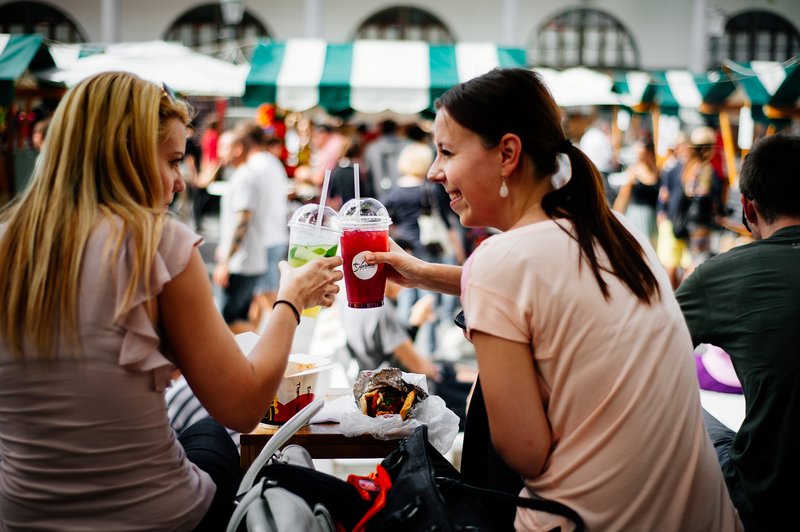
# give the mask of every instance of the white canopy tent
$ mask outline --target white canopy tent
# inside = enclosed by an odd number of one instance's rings
[[[582,67],[576,67],[561,71],[545,68],[534,68],[542,77],[549,88],[558,105],[562,107],[567,107],[616,105],[620,104],[620,96],[612,91],[613,81],[608,74]]]
[[[198,53],[180,44],[160,41],[112,44],[99,53],[80,58],[81,45],[53,45],[50,50],[57,64],[55,69],[38,74],[41,78],[62,83],[70,87],[89,76],[106,71],[128,71],[148,80],[158,83],[164,82],[175,91],[185,96],[239,97],[244,93],[245,80],[250,69],[249,65],[236,65]]]

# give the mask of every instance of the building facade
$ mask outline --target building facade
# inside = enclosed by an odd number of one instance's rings
[[[293,38],[319,38],[334,42],[344,42],[359,38],[419,39],[431,42],[485,41],[527,49],[530,64],[560,68],[579,65],[613,69],[649,69],[686,68],[698,72],[717,67],[723,59],[784,61],[800,53],[800,0],[586,0],[570,3],[547,0],[441,0],[433,4],[418,2],[339,0],[250,0],[211,2],[192,0],[56,0],[43,2],[0,2],[0,33],[40,32],[55,40],[100,43],[155,40],[176,40],[212,54],[225,43],[235,39],[245,55],[259,37],[281,41]],[[235,25],[226,24],[220,4],[233,4]],[[237,16],[237,7],[244,10]]]

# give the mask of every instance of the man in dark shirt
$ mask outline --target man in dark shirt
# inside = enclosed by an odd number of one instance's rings
[[[755,241],[708,260],[683,282],[676,294],[695,344],[709,343],[720,347],[729,353],[742,386],[746,404],[746,416],[738,433],[734,433],[705,412],[706,427],[717,451],[730,494],[747,530],[800,530],[800,515],[795,507],[800,477],[800,175],[800,137],[773,136],[760,141],[744,161],[740,179],[741,200],[745,217]]]

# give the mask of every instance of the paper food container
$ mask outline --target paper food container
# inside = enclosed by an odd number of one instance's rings
[[[328,358],[313,355],[299,354],[290,354],[288,364],[276,395],[261,422],[271,425],[279,425],[283,424],[317,397],[323,396],[326,379],[324,373],[335,366]]]

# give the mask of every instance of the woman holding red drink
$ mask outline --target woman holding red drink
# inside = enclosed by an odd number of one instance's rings
[[[469,336],[476,350],[492,443],[506,464],[525,479],[521,495],[555,500],[576,510],[590,530],[740,530],[740,526],[703,424],[689,334],[667,278],[650,246],[629,231],[627,222],[610,211],[605,199],[601,176],[589,159],[564,136],[558,107],[537,73],[523,69],[495,70],[450,89],[436,102],[435,141],[438,153],[427,179],[442,185],[451,197],[450,205],[465,226],[489,226],[503,231],[480,244],[463,268],[427,263],[408,255],[394,245],[389,253],[368,254],[367,261],[391,266],[387,278],[405,285],[461,295]],[[575,525],[556,515],[518,508],[514,528],[528,530],[571,529]],[[468,416],[465,441],[471,436]]]

